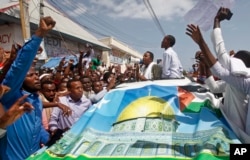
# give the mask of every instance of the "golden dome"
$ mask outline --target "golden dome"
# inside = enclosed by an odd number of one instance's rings
[[[119,122],[131,119],[142,117],[162,117],[162,116],[167,119],[174,119],[174,112],[168,102],[163,99],[157,97],[151,96],[147,96],[138,99],[129,104],[120,114],[117,120],[117,122]]]

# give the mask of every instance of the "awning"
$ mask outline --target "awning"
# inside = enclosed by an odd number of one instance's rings
[[[42,68],[54,68],[58,66],[63,57],[53,57],[49,59],[45,64],[40,67]],[[74,59],[74,64],[75,66],[78,62],[78,58],[74,56],[67,56],[65,59],[65,61],[67,62],[71,59]],[[67,63],[65,65],[66,67]]]
[[[10,3],[1,4],[0,11],[0,12],[4,12],[8,10],[13,7],[19,6],[19,2],[8,2]]]

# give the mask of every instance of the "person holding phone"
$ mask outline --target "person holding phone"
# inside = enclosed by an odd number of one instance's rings
[[[241,141],[243,143],[250,143],[250,120],[249,122],[250,117],[250,113],[248,109],[250,104],[245,102],[246,96],[250,94],[250,78],[241,76],[235,76],[214,57],[202,36],[199,26],[193,24],[189,24],[186,30],[186,34],[193,39],[195,43],[197,43],[205,57],[206,61],[205,62],[208,67],[215,76],[218,77],[226,82],[228,86],[226,87],[227,91],[225,91],[224,102],[222,106],[220,106],[220,110],[221,110],[225,118],[234,132]]]

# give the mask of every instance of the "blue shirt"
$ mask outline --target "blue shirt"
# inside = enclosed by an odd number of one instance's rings
[[[13,124],[7,127],[7,132],[6,136],[0,139],[0,159],[8,160],[9,159],[14,160],[25,159],[40,148],[41,143],[45,144],[49,140],[49,135],[43,127],[42,122],[42,103],[37,93],[29,93],[21,90],[22,85],[27,73],[29,70],[36,55],[38,49],[42,40],[43,39],[34,35],[31,40],[26,43],[19,51],[17,56],[6,76],[3,82],[3,84],[11,88],[9,92],[2,97],[1,102],[7,111],[16,101],[19,98],[25,94],[29,94],[25,101],[29,102],[33,105],[34,109],[31,113],[26,113],[22,116]]]

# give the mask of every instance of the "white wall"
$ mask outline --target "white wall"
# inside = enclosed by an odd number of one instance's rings
[[[0,46],[4,48],[6,51],[10,51],[11,49],[12,44],[14,43],[18,43],[22,45],[24,42],[22,38],[22,36],[21,27],[15,24],[11,24],[9,25],[4,25],[0,26]]]

